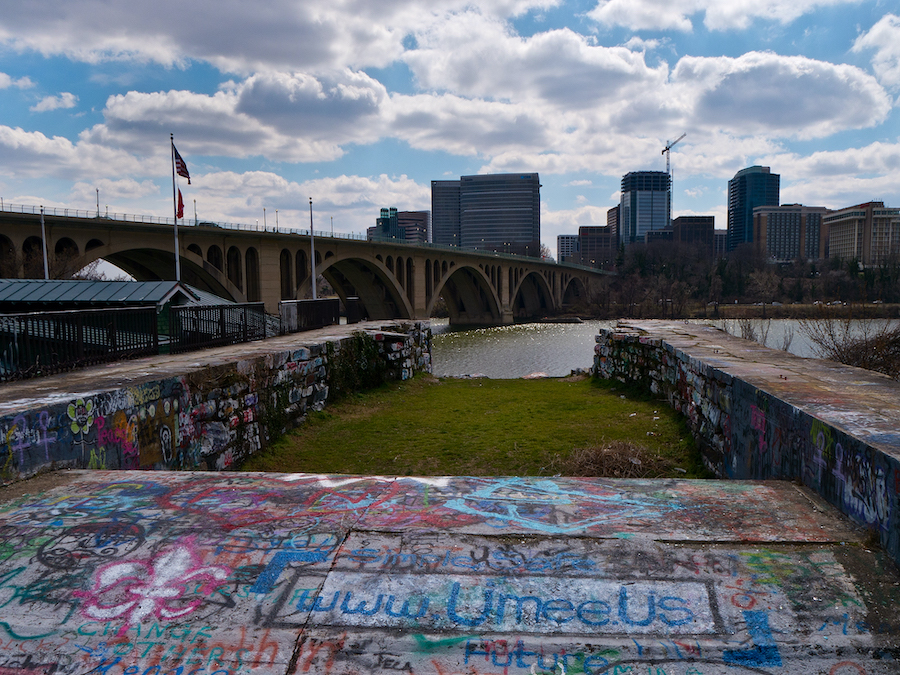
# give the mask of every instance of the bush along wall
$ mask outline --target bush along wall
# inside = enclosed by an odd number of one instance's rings
[[[36,404],[35,408],[0,417],[0,479],[6,482],[56,468],[113,469],[228,470],[307,418],[308,411],[321,409],[337,396],[395,379],[406,379],[418,372],[431,372],[431,331],[428,322],[401,322],[384,326],[380,331],[360,331],[287,350],[281,348],[213,366],[197,366],[186,373],[111,389],[93,391],[62,402]]]
[[[882,425],[889,433],[877,430],[871,400],[857,400],[841,383],[841,375],[848,375],[846,366],[804,359],[797,371],[810,370],[810,386],[805,385],[792,371],[780,371],[785,359],[798,359],[769,349],[770,360],[755,347],[732,347],[730,336],[720,335],[716,340],[729,345],[731,353],[755,352],[741,367],[747,372],[738,374],[707,345],[707,356],[698,357],[699,350],[673,346],[664,334],[627,327],[601,331],[596,340],[593,374],[600,378],[640,386],[665,399],[685,416],[702,450],[705,464],[719,477],[734,479],[782,479],[802,482],[876,537],[896,562],[900,564],[900,457],[900,436],[896,429],[896,416]],[[831,382],[839,407],[797,404],[797,396],[777,395],[746,375],[754,370],[778,372],[786,390],[823,392],[824,382]],[[900,409],[900,386],[880,375],[853,370],[874,389],[882,386]],[[866,418],[872,433],[855,433],[845,421]],[[822,378],[814,377],[819,366]]]

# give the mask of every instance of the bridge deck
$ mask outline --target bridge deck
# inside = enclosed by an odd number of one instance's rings
[[[76,471],[47,475],[0,491],[0,561],[0,673],[137,675],[237,673],[414,673],[421,674],[638,673],[656,675],[771,673],[850,675],[899,672],[900,582],[896,568],[831,509],[803,488],[783,482],[501,478],[404,478],[294,475]]]

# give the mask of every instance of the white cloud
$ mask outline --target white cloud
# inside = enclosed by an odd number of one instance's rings
[[[883,17],[867,32],[859,36],[854,43],[851,51],[860,52],[869,49],[875,49],[875,54],[872,61],[874,71],[880,82],[886,87],[892,90],[900,90],[900,17],[892,14],[888,14]]]
[[[15,79],[5,73],[0,72],[0,90],[12,87],[23,89],[29,88],[34,86],[33,82],[27,77]]]
[[[572,186],[578,187],[583,186],[591,186],[593,181],[586,179],[576,179],[578,180],[573,180],[567,183],[567,185]]]
[[[212,96],[184,91],[148,93],[131,92],[109,98],[104,112],[105,122],[83,133],[82,138],[91,142],[125,148],[136,153],[146,154],[154,152],[154,146],[162,159],[168,155],[168,132],[174,130],[179,151],[187,159],[186,153],[234,157],[264,156],[272,160],[298,162],[334,160],[344,153],[338,144],[355,139],[337,127],[330,138],[323,138],[324,134],[306,136],[303,127],[303,116],[298,115],[298,127],[283,133],[267,120],[240,112],[240,86],[235,89],[218,92]]]
[[[645,62],[643,53],[622,47],[602,47],[593,45],[591,40],[568,29],[546,31],[527,38],[521,38],[511,33],[507,24],[468,11],[418,34],[418,47],[403,56],[421,87],[427,90],[451,92],[462,96],[511,101],[536,101],[568,110],[583,109],[614,102],[662,84],[666,75],[666,65],[651,69]]]
[[[146,170],[144,163],[137,157],[121,149],[82,142],[75,144],[62,136],[49,137],[40,132],[29,132],[17,127],[0,126],[0,153],[5,157],[0,166],[0,174],[13,175],[20,177],[53,177],[71,179],[91,175],[99,177],[128,175]]]
[[[225,71],[246,74],[262,70],[307,70],[318,73],[341,68],[383,67],[394,61],[403,52],[403,40],[436,17],[461,11],[471,4],[468,0],[444,0],[438,9],[427,9],[417,0],[385,0],[377,3],[366,0],[272,0],[262,5],[234,0],[158,0],[153,3],[106,3],[99,0],[45,0],[39,7],[13,2],[4,7],[0,41],[20,51],[33,50],[46,56],[61,54],[70,58],[91,63],[113,60],[129,60],[181,67],[191,60],[204,60]],[[521,15],[532,9],[545,9],[560,3],[556,0],[483,0],[478,6],[485,15],[504,17]]]
[[[753,20],[762,19],[786,24],[821,7],[843,4],[856,4],[860,0],[795,0],[791,2],[779,0],[599,0],[597,6],[588,13],[589,17],[604,25],[624,26],[633,30],[674,30],[688,32],[693,30],[693,16],[703,13],[705,26],[712,30],[746,29]]]
[[[44,98],[29,109],[34,112],[45,112],[60,109],[70,109],[75,107],[77,103],[78,97],[71,93],[67,92],[63,92],[58,96],[49,96]]]
[[[874,126],[886,119],[891,109],[891,99],[873,77],[853,66],[829,63],[796,56],[785,56],[767,52],[751,52],[738,57],[682,57],[672,74],[673,87],[688,119],[708,127],[721,129],[737,135],[757,134],[772,137],[818,138],[843,130]]]

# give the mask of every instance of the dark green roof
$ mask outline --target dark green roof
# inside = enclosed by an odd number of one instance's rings
[[[35,311],[63,306],[95,307],[114,306],[161,306],[176,298],[176,304],[231,304],[229,301],[174,281],[111,281],[65,280],[0,279],[0,306],[27,306]]]

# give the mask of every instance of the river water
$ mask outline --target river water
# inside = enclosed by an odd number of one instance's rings
[[[615,327],[616,320],[591,320],[579,324],[553,323],[534,323],[465,330],[456,330],[450,327],[446,319],[431,319],[433,332],[432,353],[433,372],[438,377],[480,375],[495,379],[513,379],[540,372],[555,378],[569,375],[574,368],[589,369],[593,364],[595,338],[601,327]],[[749,337],[751,331],[758,341],[774,349],[783,349],[802,357],[818,357],[815,347],[804,334],[797,320],[765,320],[757,319],[746,322],[730,319],[726,320],[695,320],[691,323],[713,325],[739,337]]]

